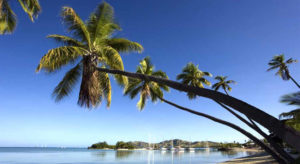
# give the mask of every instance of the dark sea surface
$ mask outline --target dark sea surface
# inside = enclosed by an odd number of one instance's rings
[[[171,152],[169,151],[163,152],[159,150],[134,150],[130,151],[100,150],[91,150],[84,148],[38,148],[16,147],[0,147],[0,164],[193,164],[212,163],[216,163],[229,160],[235,158],[241,157],[253,154],[253,152],[239,151],[218,151],[215,149],[209,148],[198,149],[194,152]]]

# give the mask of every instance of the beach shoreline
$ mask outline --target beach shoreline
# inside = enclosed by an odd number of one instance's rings
[[[237,158],[223,162],[219,163],[220,164],[238,164],[236,163],[243,164],[278,164],[270,155],[265,152],[261,150],[249,149],[244,149],[242,150],[249,151],[258,152],[253,155],[251,155],[243,157]]]

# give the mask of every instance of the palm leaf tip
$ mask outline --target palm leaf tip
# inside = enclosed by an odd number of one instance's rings
[[[34,22],[34,19],[38,17],[38,15],[41,11],[41,7],[38,0],[18,0],[25,13],[27,13],[31,21]]]
[[[144,49],[142,45],[136,42],[131,41],[123,38],[113,38],[108,41],[108,45],[109,45],[116,50],[120,52],[126,52],[124,53],[135,52],[142,53]]]
[[[16,15],[10,7],[8,3],[8,1],[4,1],[2,0],[0,3],[2,3],[2,7],[0,9],[0,34],[10,34],[15,30],[16,24]]]

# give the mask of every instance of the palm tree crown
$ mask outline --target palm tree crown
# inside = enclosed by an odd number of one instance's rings
[[[9,2],[9,0],[0,0],[0,34],[5,34],[12,33],[14,30],[16,26],[16,15],[11,8]],[[27,13],[32,22],[36,19],[41,10],[41,8],[38,0],[18,0],[19,3],[23,9],[25,13]]]
[[[77,63],[74,67],[67,72],[62,80],[54,90],[53,95],[56,101],[58,101],[70,94],[70,93],[81,76],[81,81],[78,104],[89,108],[98,106],[104,97],[107,102],[107,107],[110,107],[111,97],[111,90],[110,79],[107,73],[97,71],[96,66],[113,69],[124,70],[122,59],[119,52],[142,52],[143,48],[140,44],[128,40],[124,38],[119,38],[113,37],[116,31],[120,30],[119,26],[115,21],[113,8],[108,3],[104,2],[97,6],[96,10],[92,13],[85,24],[72,7],[63,7],[61,15],[62,15],[63,21],[71,35],[71,37],[63,35],[49,35],[48,38],[51,38],[62,44],[60,47],[51,49],[43,56],[37,68],[37,71],[44,70],[47,72],[53,72],[70,63]],[[120,75],[115,75],[115,78],[120,85],[127,85],[127,78]]]
[[[228,95],[227,89],[229,91],[233,90],[232,89],[229,85],[230,84],[235,84],[236,82],[232,80],[226,80],[227,78],[227,76],[216,76],[215,79],[219,81],[218,82],[214,84],[213,83],[212,89],[216,90],[217,91],[218,91],[220,87],[224,90],[227,95]]]
[[[288,65],[294,63],[295,63],[298,61],[296,60],[291,59],[293,58],[289,58],[289,59],[285,61],[284,53],[280,55],[274,56],[273,59],[267,64],[271,67],[266,71],[274,70],[272,69],[278,69],[278,72],[277,70],[276,75],[278,75],[284,80],[289,80],[290,78],[289,70],[288,69]]]
[[[284,122],[288,125],[300,131],[300,108],[293,110],[289,112],[285,112],[280,114],[279,117],[282,118],[280,119],[285,118]],[[300,92],[296,92],[298,93],[295,93],[283,96],[281,100],[281,102],[286,103],[289,105],[295,105],[299,107],[300,107]]]
[[[156,102],[160,96],[161,99],[163,96],[163,91],[161,90],[169,91],[169,88],[165,85],[150,81],[144,81],[137,79],[130,78],[127,86],[124,91],[124,95],[129,95],[132,99],[137,96],[138,93],[140,93],[140,98],[137,104],[137,106],[141,111],[145,106],[145,105],[147,98],[151,98],[152,102]],[[139,73],[147,75],[160,77],[163,78],[168,78],[168,77],[165,72],[160,71],[162,70],[156,71],[154,70],[154,66],[152,65],[149,57],[147,57],[142,60],[141,60],[136,72]]]
[[[208,86],[212,85],[211,84],[205,77],[206,76],[212,77],[212,74],[208,72],[201,72],[203,71],[199,70],[198,65],[194,65],[193,63],[188,63],[183,69],[181,74],[177,75],[177,80],[181,80],[181,84],[182,83],[186,85],[190,85],[196,87],[204,88],[204,84]],[[188,94],[187,92],[188,97],[191,99],[195,98],[197,96],[194,94],[189,92]]]

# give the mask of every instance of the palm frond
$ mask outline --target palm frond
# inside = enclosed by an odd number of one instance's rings
[[[217,90],[219,89],[220,84],[218,83],[216,83],[212,85],[212,89]]]
[[[212,77],[213,75],[211,73],[207,72],[203,72],[204,75],[207,76]]]
[[[160,70],[153,72],[153,74],[151,75],[155,76],[168,79],[168,77],[166,73]]]
[[[280,67],[280,65],[273,65],[275,66],[271,66],[271,67],[266,70],[269,71],[276,69]],[[270,64],[269,63],[269,65],[270,65]]]
[[[79,56],[84,54],[87,51],[84,49],[79,47],[71,46],[64,46],[56,48],[55,48],[48,51],[42,58],[36,70],[36,72],[38,72],[42,69],[46,70],[48,72],[52,72],[59,69],[66,64],[74,62]]]
[[[285,62],[288,64],[297,63],[298,61],[299,60],[295,60],[291,58],[290,58]]]
[[[134,86],[136,87],[132,90],[131,90],[130,94],[130,98],[132,99],[135,98],[138,93],[142,91],[143,87],[142,85],[138,86]]]
[[[140,95],[140,98],[137,104],[137,105],[138,108],[141,112],[145,106],[146,101],[147,97],[145,93],[144,95],[143,91]]]
[[[10,7],[8,3],[9,2],[5,0],[1,0],[0,3],[3,3],[1,4],[0,5],[0,34],[8,34],[13,32],[16,26],[16,16],[12,9]]]
[[[227,90],[230,91],[233,89],[229,86],[227,86]]]
[[[53,35],[48,35],[47,38],[51,38],[55,40],[56,42],[60,43],[65,46],[71,46],[84,47],[84,45],[79,41],[73,38],[66,36],[62,35],[52,34]]]
[[[100,89],[102,90],[103,96],[106,100],[106,104],[107,108],[109,108],[111,104],[111,93],[112,95],[111,89],[111,85],[108,73],[102,72],[98,72],[99,78]]]
[[[135,42],[122,38],[112,38],[114,39],[109,39],[107,42],[108,45],[115,49],[119,52],[125,52],[127,53],[132,52],[136,52],[141,53],[143,50],[143,48],[139,43]]]
[[[215,79],[221,81],[226,81],[224,80],[228,77],[220,76],[216,76]]]
[[[91,43],[90,36],[89,32],[85,24],[82,20],[77,14],[73,8],[69,7],[63,7],[61,14],[63,18],[63,21],[66,25],[68,29],[68,31],[72,33],[75,37],[76,38],[80,39],[80,41],[86,42],[89,47],[91,47]]]
[[[153,103],[157,101],[158,99],[158,97],[163,98],[164,95],[162,90],[161,89],[161,88],[158,84],[154,82],[150,82],[150,90],[151,100]]]
[[[211,82],[210,82],[206,79],[202,77],[198,79],[200,83],[203,83],[208,86],[211,86]]]
[[[187,95],[189,99],[195,99],[196,98],[196,94],[189,92],[188,91]]]
[[[237,83],[237,82],[233,80],[229,80],[225,82],[228,84],[232,84],[230,83],[235,84]]]
[[[289,105],[296,105],[300,106],[300,92],[296,92],[296,93],[285,95],[281,98],[281,102],[286,103]]]
[[[55,99],[56,103],[57,102],[61,100],[65,97],[69,95],[76,84],[77,83],[80,76],[81,75],[82,67],[81,63],[78,64],[66,73],[64,77],[60,83],[56,86],[52,94],[52,95]]]
[[[38,0],[18,0],[20,4],[23,9],[28,15],[32,22],[33,22],[36,17],[37,19],[38,14],[41,12],[41,8]]]
[[[279,117],[280,119],[285,118],[296,118],[298,116],[300,119],[300,109],[297,109],[293,110],[289,112],[285,112],[280,114]]]
[[[187,77],[187,75],[183,73],[180,73],[182,74],[178,74],[176,77],[176,80],[180,80],[188,78]]]
[[[124,88],[124,95],[127,95],[131,92],[138,86],[139,86],[142,81],[137,79],[132,79],[131,77],[128,81],[128,85]],[[136,96],[132,97],[133,98]]]
[[[122,59],[119,53],[114,49],[110,47],[104,47],[102,52],[102,56],[105,61],[105,62],[111,69],[124,70],[124,67]],[[114,75],[115,79],[117,80],[118,84],[122,86],[126,86],[128,82],[128,80],[126,76],[118,75]]]
[[[97,42],[97,39],[107,38],[116,30],[120,30],[120,27],[115,23],[114,18],[114,12],[112,6],[105,2],[99,4],[96,9],[90,16],[87,22],[89,31],[90,31],[91,36],[92,40]]]

